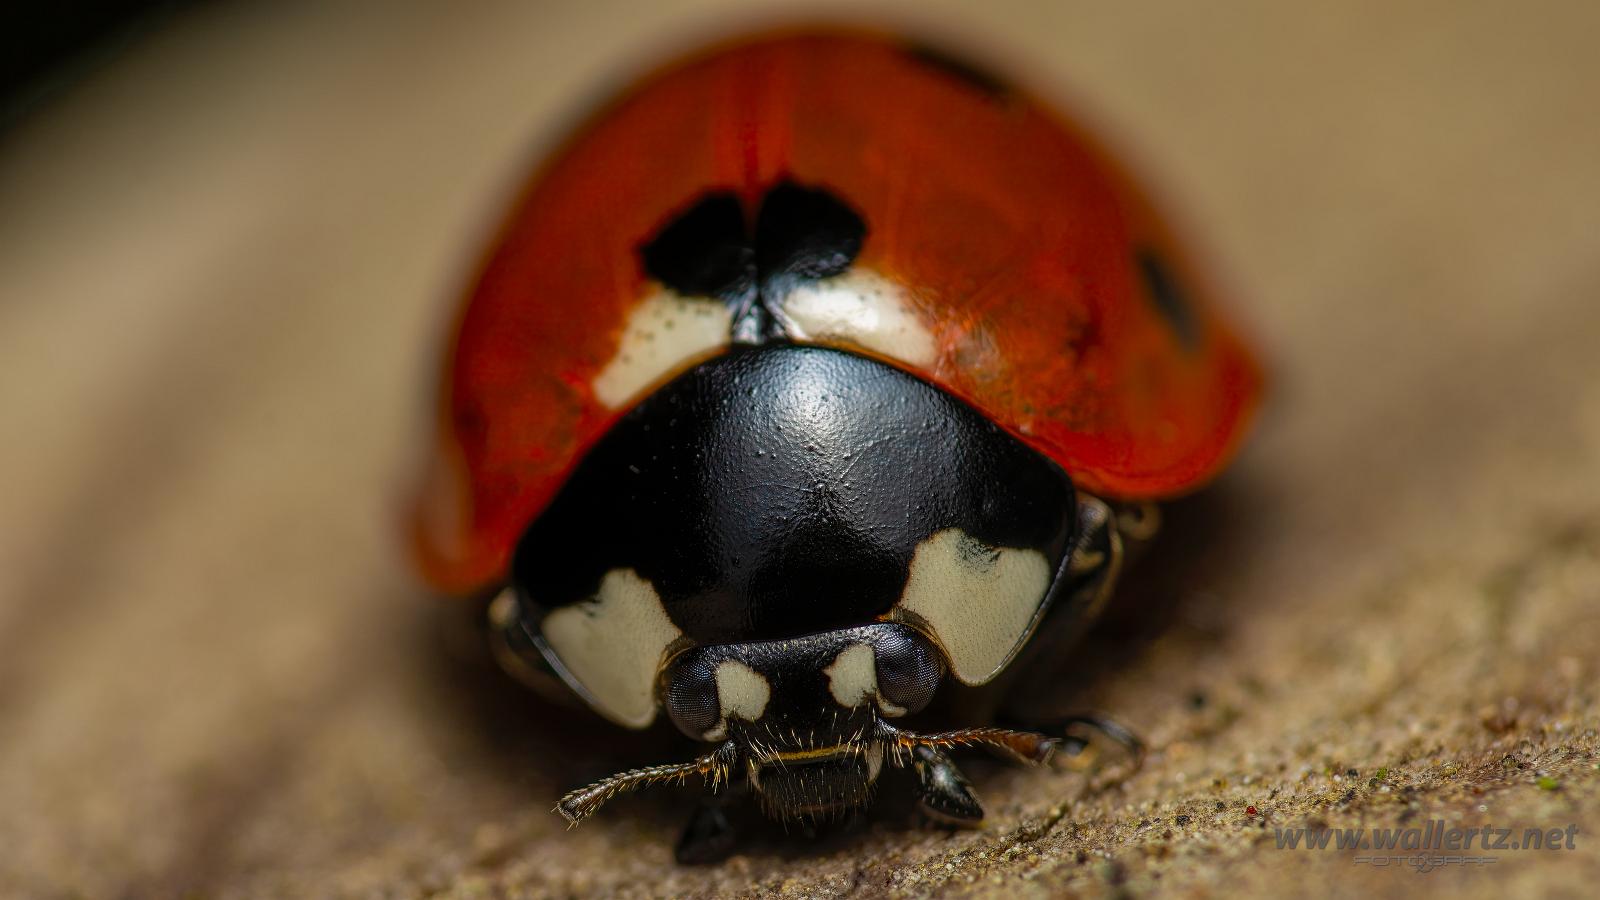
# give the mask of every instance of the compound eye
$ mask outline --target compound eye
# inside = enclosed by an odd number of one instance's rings
[[[666,705],[669,716],[675,725],[686,735],[697,740],[714,740],[712,733],[721,723],[720,704],[714,672],[701,655],[693,654],[674,667],[666,692]]]
[[[880,636],[875,643],[876,675],[880,702],[886,715],[901,715],[919,711],[928,705],[942,681],[944,667],[940,653],[927,639],[909,628],[897,627]]]

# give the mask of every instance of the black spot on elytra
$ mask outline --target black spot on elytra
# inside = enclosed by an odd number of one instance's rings
[[[763,199],[752,228],[746,221],[737,195],[726,192],[708,193],[678,215],[639,249],[645,272],[680,294],[719,297],[734,310],[733,338],[744,343],[759,343],[784,336],[775,312],[784,297],[800,284],[845,273],[860,250],[867,230],[864,218],[833,193],[784,181],[771,188]]]
[[[1172,328],[1184,347],[1190,350],[1197,348],[1200,342],[1200,326],[1193,307],[1187,295],[1162,257],[1154,251],[1147,248],[1136,252],[1135,261],[1146,290],[1146,295],[1154,308]]]
[[[799,282],[826,278],[845,273],[860,250],[866,231],[864,219],[826,190],[803,188],[788,181],[773,188],[764,198],[755,229],[756,262],[763,294],[778,299]]]
[[[641,247],[640,252],[645,269],[650,275],[681,294],[729,297],[747,292],[754,284],[753,254],[748,244],[739,198],[731,193],[709,193],[672,220],[650,241]]]
[[[467,450],[474,452],[480,451],[487,444],[489,427],[489,418],[480,404],[471,402],[464,402],[454,405],[452,413],[454,432]]]
[[[911,59],[955,79],[995,100],[1005,99],[1010,92],[1008,85],[1001,79],[969,61],[953,55],[942,49],[922,44],[912,44],[906,48],[905,53]]]

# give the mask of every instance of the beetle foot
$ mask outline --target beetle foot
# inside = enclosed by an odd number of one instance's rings
[[[675,858],[681,865],[703,865],[719,862],[727,858],[738,844],[738,831],[728,815],[725,804],[716,798],[704,800],[698,804],[685,827],[676,847]]]
[[[953,762],[944,754],[931,746],[919,745],[912,750],[913,765],[919,781],[919,804],[924,813],[941,823],[975,827],[984,819],[984,812],[969,783]]]
[[[1066,768],[1080,772],[1088,771],[1094,768],[1099,759],[1099,750],[1086,739],[1072,734],[1063,740],[1056,759]]]
[[[1027,727],[1052,736],[1058,741],[1058,758],[1063,760],[1069,768],[1080,771],[1092,768],[1099,759],[1098,749],[1085,732],[1090,731],[1100,734],[1122,749],[1131,761],[1130,775],[1141,768],[1146,754],[1146,748],[1142,740],[1132,731],[1112,718],[1099,713],[1087,712],[1027,723]]]
[[[1156,504],[1145,502],[1121,505],[1116,510],[1116,526],[1124,541],[1130,544],[1142,544],[1151,541],[1160,530],[1162,522],[1160,509]]]

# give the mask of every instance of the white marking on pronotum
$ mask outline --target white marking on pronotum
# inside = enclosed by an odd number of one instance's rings
[[[936,533],[918,546],[913,556],[908,582],[898,605],[926,622],[944,649],[954,675],[966,685],[983,684],[995,676],[1026,637],[1051,582],[1051,570],[1044,555],[1034,550],[989,547],[954,528]]]
[[[654,720],[657,706],[654,690],[659,668],[667,650],[681,635],[681,630],[671,621],[654,587],[631,569],[617,569],[606,573],[594,598],[551,611],[540,625],[543,636],[571,677],[578,682],[598,712],[615,722],[631,728],[644,728]]]
[[[715,677],[721,711],[724,718],[738,717],[753,722],[761,718],[770,699],[771,688],[765,677],[740,661],[732,659],[724,659],[716,666]]]
[[[909,364],[928,365],[934,361],[937,348],[933,336],[924,322],[913,309],[903,288],[891,281],[869,271],[856,270],[841,275],[800,285],[784,298],[781,309],[789,336],[798,341],[846,342]]]
[[[869,643],[852,643],[840,652],[831,664],[823,670],[829,681],[830,692],[837,703],[844,708],[853,708],[862,705],[878,694],[875,653]],[[905,710],[886,705],[884,711],[891,715],[902,714]]]
[[[616,353],[595,378],[592,385],[596,397],[609,408],[619,409],[646,388],[688,368],[691,364],[729,343],[732,313],[727,304],[713,298],[685,297],[667,288],[641,301],[630,314]]]

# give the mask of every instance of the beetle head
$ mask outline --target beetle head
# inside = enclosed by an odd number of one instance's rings
[[[705,741],[730,740],[737,747],[750,784],[769,812],[778,818],[825,817],[867,803],[883,763],[886,750],[881,719],[923,709],[932,698],[944,673],[938,649],[910,628],[896,624],[877,624],[791,639],[695,648],[682,654],[666,671],[664,698],[669,717],[687,735]]]
[[[929,773],[923,764],[938,747],[985,744],[1033,762],[1044,762],[1057,744],[1042,735],[996,729],[972,729],[939,735],[919,735],[897,729],[886,720],[922,710],[932,699],[947,669],[940,649],[912,627],[896,623],[876,624],[783,640],[694,647],[681,652],[664,670],[660,692],[670,717],[679,729],[694,739],[720,744],[717,750],[691,763],[642,769],[615,776],[565,796],[557,810],[575,823],[618,792],[699,774],[715,789],[742,775],[773,818],[815,820],[831,818],[869,803],[883,765],[915,765],[924,780],[951,772]],[[968,795],[973,819],[982,815]]]

